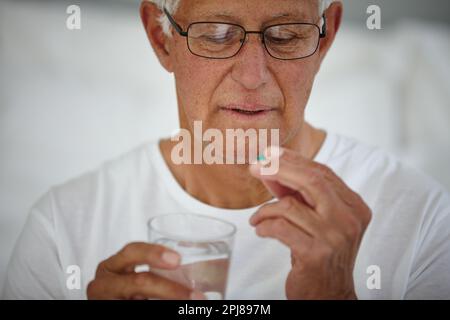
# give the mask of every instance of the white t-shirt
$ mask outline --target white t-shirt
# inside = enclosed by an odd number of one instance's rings
[[[97,170],[50,189],[33,207],[10,261],[4,293],[4,298],[85,299],[87,284],[93,279],[98,263],[112,255],[131,241],[147,241],[147,222],[150,217],[161,214],[190,212],[223,219],[236,224],[237,230],[231,261],[226,299],[285,299],[285,280],[291,266],[289,249],[277,240],[258,237],[248,219],[258,209],[231,210],[218,208],[202,203],[185,192],[173,177],[160,152],[157,142],[144,144],[116,159],[105,163]],[[329,134],[315,160],[330,167],[354,190],[360,194],[373,211],[373,216],[359,250],[354,271],[354,278],[358,299],[424,299],[439,298],[450,299],[450,202],[448,193],[431,179],[412,169],[407,168],[390,156],[379,150],[335,134]],[[73,273],[72,265],[80,266],[82,288],[69,290],[66,282]],[[379,274],[381,288],[373,287]]]

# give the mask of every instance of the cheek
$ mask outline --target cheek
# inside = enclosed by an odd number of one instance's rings
[[[281,137],[280,138],[283,144],[289,143],[290,139],[296,136],[300,130],[304,121],[304,112],[309,98],[315,75],[315,66],[314,61],[296,61],[283,66],[283,71],[278,79],[278,82],[283,93],[285,101],[285,107],[282,118],[281,131],[280,130]]]
[[[202,119],[206,116],[211,99],[216,88],[220,82],[220,68],[214,67],[210,60],[209,60],[194,56],[189,53],[187,55],[183,55],[181,62],[177,64],[174,70],[177,91],[180,105],[188,116],[195,119]]]
[[[304,111],[310,95],[315,76],[315,61],[302,61],[294,64],[284,72],[284,77],[280,81],[282,84],[283,92],[286,102],[287,113],[298,113]]]

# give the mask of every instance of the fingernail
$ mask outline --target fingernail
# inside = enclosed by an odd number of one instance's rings
[[[167,263],[171,265],[178,265],[180,261],[180,258],[178,254],[171,252],[164,252],[162,256],[162,260]]]
[[[206,297],[202,292],[198,291],[193,291],[190,296],[191,300],[206,300]]]

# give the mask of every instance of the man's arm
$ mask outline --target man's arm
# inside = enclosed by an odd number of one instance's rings
[[[433,196],[429,198],[429,202],[426,206],[426,214],[422,225],[413,263],[413,267],[411,271],[405,296],[405,299],[450,299],[450,196],[443,190],[439,192],[435,192]]]
[[[51,192],[49,192],[38,201],[33,207],[30,212],[24,227],[16,244],[9,263],[3,294],[3,299],[64,299],[64,294],[61,285],[61,276],[63,273],[59,262],[56,243],[54,237],[54,227],[51,204],[52,198]]]

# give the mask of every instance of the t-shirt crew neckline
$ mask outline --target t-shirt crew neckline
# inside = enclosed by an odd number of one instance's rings
[[[156,174],[158,174],[163,182],[168,192],[174,200],[178,202],[182,206],[191,212],[204,215],[221,215],[226,214],[249,215],[254,213],[261,205],[249,208],[241,209],[228,209],[211,206],[197,199],[184,190],[173,175],[163,156],[159,146],[159,140],[150,144],[150,146],[146,148],[147,154],[154,166]],[[337,138],[335,134],[327,133],[321,147],[315,156],[314,161],[321,163],[326,163],[331,156],[333,150],[337,142]]]

